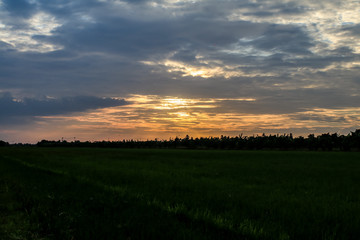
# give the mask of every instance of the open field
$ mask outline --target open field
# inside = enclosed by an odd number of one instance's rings
[[[358,239],[360,233],[360,152],[332,152],[222,151],[134,149],[2,147],[0,151],[0,239],[318,239]]]

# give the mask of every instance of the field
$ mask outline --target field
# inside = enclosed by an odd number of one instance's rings
[[[243,151],[127,149],[66,148],[4,147],[0,149],[0,239],[266,239],[358,239],[360,233],[360,153],[334,152]]]

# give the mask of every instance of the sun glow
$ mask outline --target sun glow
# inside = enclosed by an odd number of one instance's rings
[[[190,114],[189,114],[185,112],[176,112],[178,113],[174,113],[176,114],[180,117],[182,118],[185,117],[190,117]]]
[[[241,70],[241,65],[225,65],[222,61],[216,60],[206,60],[200,57],[196,58],[198,62],[195,64],[191,64],[183,62],[166,59],[162,61],[140,61],[142,64],[162,69],[170,73],[180,73],[182,77],[199,77],[205,79],[216,77],[222,77],[228,79],[234,77],[254,77],[258,76],[269,77],[274,76],[277,74],[266,72],[262,72],[258,70],[251,72],[246,72]],[[170,56],[174,54],[169,54]]]
[[[192,101],[188,99],[174,98],[166,98],[168,99],[163,99],[161,105],[156,109],[173,109],[182,108],[188,106],[192,103],[193,103]]]
[[[38,129],[52,129],[47,131],[62,137],[67,132],[81,140],[103,140],[105,134],[110,140],[129,139],[166,139],[177,136],[183,137],[187,134],[193,137],[201,137],[227,135],[236,135],[240,134],[249,135],[266,133],[271,134],[290,132],[298,131],[302,134],[307,128],[309,133],[315,133],[316,128],[331,132],[336,128],[349,129],[360,122],[360,108],[334,109],[307,109],[302,112],[285,114],[251,113],[241,110],[242,106],[250,106],[247,104],[257,104],[257,99],[248,97],[240,98],[183,98],[174,96],[144,95],[130,95],[124,98],[131,104],[116,107],[112,107],[90,111],[85,114],[66,116],[46,116],[39,118]],[[94,137],[89,139],[89,135]]]

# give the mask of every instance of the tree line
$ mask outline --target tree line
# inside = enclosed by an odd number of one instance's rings
[[[56,141],[42,140],[35,144],[23,144],[21,143],[13,144],[0,140],[0,147],[7,146],[27,146],[50,147],[87,147],[110,148],[158,148],[191,149],[221,149],[254,150],[296,150],[327,151],[337,150],[338,151],[360,151],[360,129],[358,129],[346,135],[340,135],[336,133],[326,133],[316,136],[312,133],[306,137],[299,136],[294,138],[292,134],[274,135],[267,135],[265,134],[253,136],[245,136],[241,135],[233,137],[228,136],[214,137],[207,137],[193,138],[188,135],[184,138],[171,138],[168,140],[136,140],[106,141],[96,141],[92,142],[88,141],[83,142],[76,140],[72,141],[60,140]]]
[[[267,135],[265,134],[253,136],[245,136],[241,135],[233,137],[228,136],[214,137],[207,137],[193,138],[188,135],[184,138],[171,138],[168,140],[132,140],[110,141],[98,141],[92,142],[88,141],[84,142],[78,141],[73,141],[69,142],[65,140],[53,141],[43,140],[37,143],[36,146],[43,147],[89,147],[112,148],[162,148],[195,149],[226,149],[249,150],[293,150],[330,151],[334,150],[341,151],[360,151],[360,128],[346,135],[343,135],[326,133],[316,136],[312,133],[306,137],[299,136],[294,138],[292,134],[274,135]]]

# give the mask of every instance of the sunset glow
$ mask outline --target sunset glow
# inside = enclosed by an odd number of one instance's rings
[[[294,135],[307,134],[319,131],[331,131],[340,128],[350,128],[360,120],[360,108],[334,109],[315,109],[307,110],[301,113],[281,114],[255,114],[241,113],[241,110],[228,108],[224,111],[223,104],[228,103],[240,102],[249,104],[257,102],[253,99],[186,99],[167,96],[163,97],[155,95],[133,95],[126,98],[131,100],[131,104],[88,112],[80,115],[76,114],[69,116],[46,116],[38,119],[38,135],[32,137],[23,131],[30,141],[36,141],[39,136],[49,136],[49,132],[52,132],[51,139],[70,139],[75,138],[81,140],[102,140],[105,132],[107,140],[135,139],[142,140],[157,138],[162,139],[168,139],[176,136],[183,137],[188,134],[194,137],[209,136],[219,136],[225,134],[232,136],[243,134],[249,135],[266,133],[275,134],[281,134],[292,131]],[[17,135],[16,130],[11,133]]]
[[[312,133],[336,132],[346,134],[360,127],[360,27],[360,4],[355,1],[244,1],[232,0],[219,4],[213,1],[167,0],[159,1],[96,0],[91,3],[66,1],[54,3],[36,0],[13,1],[0,0],[0,140],[12,142],[36,142],[42,139],[57,140],[61,139],[74,140],[164,139],[189,135],[195,137],[229,135],[283,134],[306,135]]]

